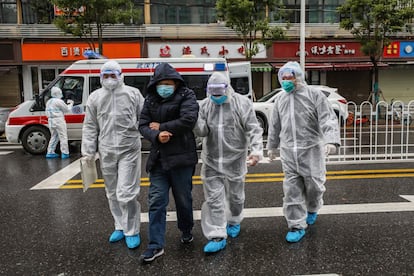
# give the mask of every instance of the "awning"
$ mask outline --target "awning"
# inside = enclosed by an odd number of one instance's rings
[[[355,62],[351,63],[347,62],[345,63],[305,63],[305,70],[324,71],[328,71],[333,70],[338,71],[342,71],[349,70],[347,71],[362,70],[369,70],[373,68],[373,63],[371,62]],[[271,63],[272,66],[277,70],[281,68],[285,63]],[[388,64],[384,63],[378,63],[377,65],[382,68],[388,66]]]
[[[251,71],[254,72],[268,72],[272,71],[273,67],[270,64],[266,63],[252,63],[251,66]]]
[[[333,64],[329,63],[305,63],[305,70],[316,70],[314,71],[320,70],[324,70],[322,71],[329,70],[333,70]],[[272,66],[276,69],[280,69],[285,63],[271,63]]]
[[[359,63],[337,63],[333,64],[334,70],[339,71],[359,70],[371,70],[374,66],[372,62],[361,62]],[[380,67],[388,67],[388,64],[382,63],[377,63],[377,66]]]

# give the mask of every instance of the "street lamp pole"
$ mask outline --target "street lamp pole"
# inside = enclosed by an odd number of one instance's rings
[[[301,0],[300,20],[300,64],[303,71],[304,73],[305,71],[305,1],[307,0]]]

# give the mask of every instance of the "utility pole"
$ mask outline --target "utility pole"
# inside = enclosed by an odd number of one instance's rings
[[[307,0],[301,0],[300,20],[300,64],[303,71],[304,73],[305,71],[305,19],[306,21],[305,14],[305,1]]]

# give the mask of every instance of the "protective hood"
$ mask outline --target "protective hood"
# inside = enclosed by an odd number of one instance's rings
[[[234,91],[231,86],[228,78],[223,74],[218,72],[214,72],[210,77],[207,83],[207,93],[211,95],[220,95],[220,93],[216,93],[213,91],[217,90],[219,90],[223,87],[225,87],[225,94],[223,95],[230,96],[233,91]]]
[[[56,87],[52,87],[51,90],[51,97],[61,99],[63,96],[62,90],[60,88]]]
[[[101,68],[101,75],[104,74],[114,74],[121,75],[122,71],[121,67],[118,62],[114,61],[115,60],[110,60],[103,64],[103,65]]]
[[[278,72],[278,77],[279,83],[282,83],[282,77],[286,75],[294,75],[296,82],[297,85],[304,84],[306,84],[304,76],[304,72],[303,72],[299,63],[295,61],[289,61],[280,68]]]
[[[181,84],[177,86],[177,88],[185,83],[184,82],[184,81],[180,74],[169,64],[167,63],[160,63],[155,69],[154,74],[151,79],[147,87],[148,91],[148,93],[156,93],[156,85],[159,81],[167,79],[178,80]]]
[[[123,78],[121,66],[120,67],[119,63],[114,60],[109,60],[101,67],[100,76],[101,85],[106,88],[112,91],[113,90],[119,87],[123,84]],[[117,78],[115,79],[107,78],[109,79],[103,79],[103,74],[115,74]]]

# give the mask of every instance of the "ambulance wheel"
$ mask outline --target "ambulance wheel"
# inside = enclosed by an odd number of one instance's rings
[[[34,155],[46,154],[48,145],[50,138],[50,134],[47,128],[42,126],[29,126],[23,133],[21,137],[22,143],[23,146],[26,151]]]

